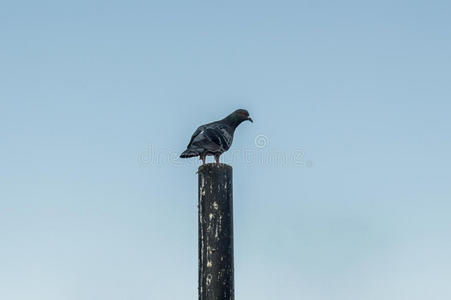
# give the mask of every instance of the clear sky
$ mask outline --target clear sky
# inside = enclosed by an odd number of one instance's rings
[[[231,150],[223,159],[234,167],[235,267],[237,299],[352,300],[451,299],[451,158],[451,83],[451,2],[447,1],[116,1],[43,1],[1,1],[0,9],[0,298],[11,300],[160,300],[197,299],[197,160],[176,159],[197,126],[223,117],[237,108],[248,109],[255,122],[240,125]]]

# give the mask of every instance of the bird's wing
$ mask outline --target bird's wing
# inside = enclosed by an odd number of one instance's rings
[[[213,123],[202,126],[198,129],[199,132],[196,131],[189,145],[193,147],[198,147],[214,152],[223,152],[229,149],[232,142],[233,137],[230,132],[230,128],[226,124],[218,122]]]
[[[223,123],[217,123],[212,126],[212,132],[215,136],[214,142],[218,145],[225,151],[227,151],[230,147],[232,143],[233,137],[233,132],[229,126]]]
[[[190,147],[192,144],[194,140],[204,129],[206,125],[203,125],[196,129],[196,130],[193,134],[188,145],[187,144],[187,148],[191,148]]]

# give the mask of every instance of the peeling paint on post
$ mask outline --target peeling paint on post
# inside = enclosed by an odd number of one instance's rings
[[[232,167],[225,164],[207,164],[199,167],[198,173],[199,179],[199,196],[198,200],[199,220],[199,300],[234,300],[234,273],[233,250],[233,207],[232,184]]]

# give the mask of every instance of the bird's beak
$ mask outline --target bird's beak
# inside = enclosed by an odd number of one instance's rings
[[[247,117],[247,121],[248,120],[251,122],[253,122],[253,119],[251,117]]]

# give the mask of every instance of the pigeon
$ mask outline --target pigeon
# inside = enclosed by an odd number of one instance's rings
[[[248,111],[244,109],[238,109],[226,117],[224,119],[200,126],[193,134],[187,148],[180,156],[182,158],[187,158],[199,156],[202,161],[205,165],[206,155],[213,155],[217,164],[219,164],[219,159],[220,155],[229,149],[232,143],[235,129],[244,121],[248,120],[248,121],[253,122],[252,118],[249,115]]]

